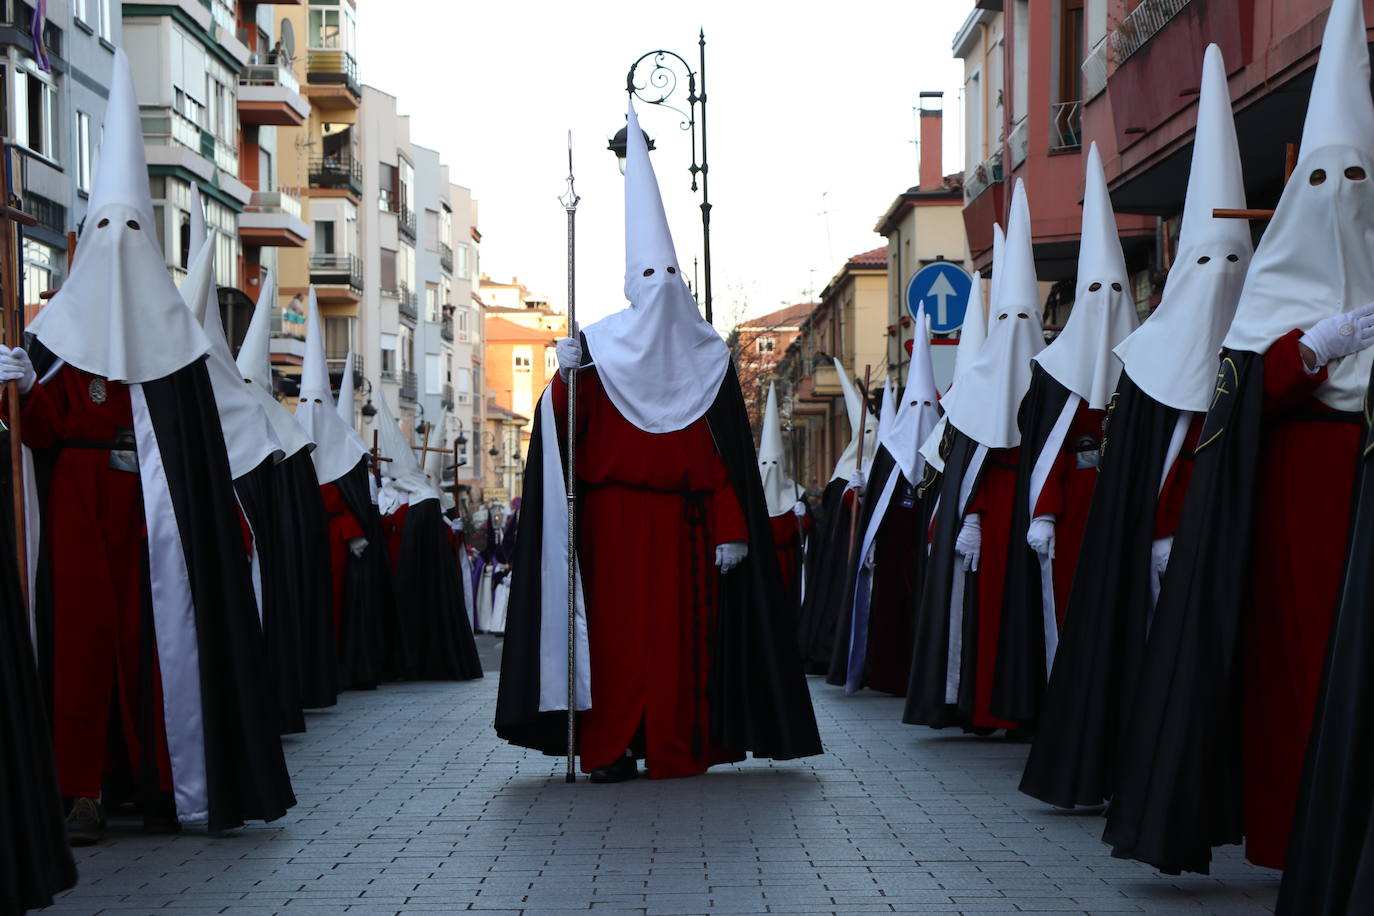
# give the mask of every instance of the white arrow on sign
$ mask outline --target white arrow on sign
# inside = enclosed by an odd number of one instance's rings
[[[959,295],[956,290],[949,281],[945,273],[941,271],[931,286],[926,298],[934,298],[937,303],[937,323],[943,326],[948,324],[947,303],[949,298]]]

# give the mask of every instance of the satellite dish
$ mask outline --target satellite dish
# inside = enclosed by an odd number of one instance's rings
[[[280,35],[280,39],[284,53],[289,60],[294,60],[295,56],[295,41],[294,28],[290,19],[283,18],[281,22]]]

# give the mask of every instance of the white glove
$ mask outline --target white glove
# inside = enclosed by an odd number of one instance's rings
[[[1309,348],[1316,358],[1315,368],[1325,366],[1328,362],[1357,352],[1374,344],[1374,302],[1349,312],[1329,317],[1320,321],[1303,334],[1298,343]]]
[[[863,566],[870,571],[873,570],[876,564],[876,543],[870,545],[869,549],[863,559]]]
[[[1162,578],[1167,568],[1170,558],[1173,540],[1173,536],[1167,536],[1153,541],[1151,550],[1153,567],[1157,575]]]
[[[980,515],[974,514],[967,517],[956,539],[955,546],[956,552],[963,557],[963,563],[965,571],[977,572],[981,551],[981,520]]]
[[[1029,525],[1026,539],[1029,546],[1038,554],[1053,559],[1055,554],[1055,537],[1056,517],[1052,515],[1044,515],[1032,519]]]
[[[362,537],[358,537],[348,540],[348,547],[352,555],[356,558],[362,557],[367,548],[369,543],[367,539]]]
[[[569,337],[556,340],[555,346],[557,358],[560,369],[560,375],[566,380],[570,371],[577,369],[581,366],[583,352],[579,339]]]
[[[805,503],[799,500],[794,505],[792,511],[799,518],[805,518],[807,515],[807,508]]]
[[[856,467],[852,472],[848,481],[847,488],[850,489],[862,491],[864,484],[864,473],[862,469]]]
[[[728,573],[740,564],[748,556],[748,544],[743,541],[733,541],[716,546],[715,563],[720,569],[722,573]]]
[[[18,347],[11,349],[0,346],[0,382],[17,381],[20,393],[25,396],[31,391],[36,381],[36,375],[29,357],[25,350]]]

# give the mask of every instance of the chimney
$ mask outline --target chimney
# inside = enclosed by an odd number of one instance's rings
[[[919,149],[920,157],[918,189],[924,191],[939,190],[943,185],[942,142],[943,102],[943,91],[922,91],[920,95],[919,124]]]

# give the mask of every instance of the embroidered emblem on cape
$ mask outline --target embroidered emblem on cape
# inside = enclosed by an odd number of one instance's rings
[[[99,405],[105,404],[108,399],[106,380],[100,377],[95,377],[90,382],[88,388],[88,394],[92,403]]]

